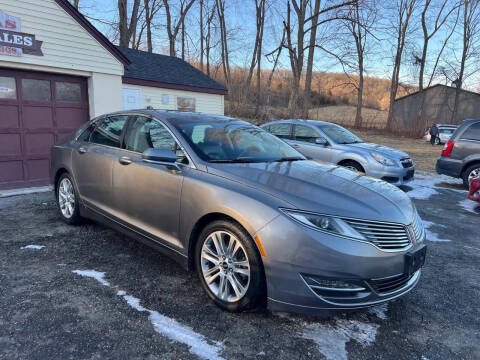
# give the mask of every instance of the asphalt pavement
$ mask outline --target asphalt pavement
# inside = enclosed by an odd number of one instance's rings
[[[218,309],[203,292],[196,275],[184,270],[172,260],[139,243],[100,225],[91,222],[81,226],[68,226],[59,219],[52,193],[31,194],[0,199],[0,359],[301,359],[480,359],[480,245],[479,226],[480,210],[465,200],[465,191],[436,188],[433,192],[414,200],[428,231],[428,256],[419,286],[407,295],[395,301],[369,309],[322,319],[288,314],[272,314],[264,309],[249,313],[231,314]]]

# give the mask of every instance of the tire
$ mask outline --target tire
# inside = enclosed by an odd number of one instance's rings
[[[238,312],[257,308],[265,301],[266,289],[264,270],[260,255],[250,235],[238,224],[229,220],[218,220],[209,224],[202,231],[195,246],[195,266],[203,288],[216,305],[225,310],[233,312]],[[219,254],[218,245],[220,240],[226,249],[231,242],[236,251],[232,254],[227,248],[225,261]],[[235,240],[241,245],[237,249]],[[222,278],[225,286],[221,290]],[[245,265],[245,259],[248,264],[248,271]],[[218,262],[217,267],[212,259]],[[238,268],[234,263],[239,264]],[[210,280],[208,285],[207,280]]]
[[[362,166],[358,163],[354,161],[345,161],[340,165],[350,170],[360,173],[365,173],[365,171]]]
[[[471,175],[472,176],[473,174],[473,177],[478,176],[480,176],[480,163],[477,163],[470,166],[463,172],[462,177],[464,185],[468,190],[470,186]]]
[[[435,140],[435,145],[440,145],[441,143],[439,138],[437,136]]]
[[[63,173],[58,180],[55,188],[56,190],[56,199],[58,211],[63,221],[64,221],[68,224],[73,225],[81,224],[82,220],[79,209],[79,199],[78,194],[71,176],[67,173]]]

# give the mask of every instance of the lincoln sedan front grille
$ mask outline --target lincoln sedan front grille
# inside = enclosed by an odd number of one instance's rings
[[[425,232],[423,224],[421,219],[417,212],[416,212],[413,222],[410,226],[412,230],[415,237],[415,241],[418,243],[423,241],[425,236]]]
[[[404,225],[388,223],[376,222],[363,220],[343,219],[357,231],[367,238],[367,240],[383,250],[401,250],[409,246],[411,243],[410,237],[408,235],[407,229]]]
[[[401,288],[406,285],[409,280],[415,275],[413,274],[409,275],[407,274],[402,274],[391,277],[382,279],[373,279],[368,282],[376,292],[381,294],[391,292]]]

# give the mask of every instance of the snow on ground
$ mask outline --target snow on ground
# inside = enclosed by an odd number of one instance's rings
[[[26,245],[28,246],[24,246],[19,249],[30,249],[39,250],[45,247],[44,245]]]
[[[459,202],[458,205],[468,212],[470,212],[476,214],[477,214],[476,208],[480,209],[480,203],[473,201],[469,199],[466,199]]]
[[[458,184],[462,184],[462,179],[457,179],[443,175],[421,171],[420,171],[415,174],[414,180],[407,184],[407,186],[412,188],[412,190],[408,191],[407,195],[412,198],[422,200],[426,200],[439,192],[435,189],[439,183]],[[449,189],[455,191],[461,191],[463,190]]]
[[[332,324],[310,324],[306,326],[302,333],[302,337],[313,341],[317,344],[318,350],[325,356],[327,360],[348,360],[348,354],[346,348],[346,344],[353,339],[365,347],[372,344],[375,340],[378,329],[380,325],[374,323],[370,323],[354,320],[338,319]]]
[[[380,319],[382,320],[386,320],[387,318],[388,307],[388,303],[384,303],[370,308],[368,309],[368,313],[375,315]]]
[[[428,241],[437,242],[451,242],[451,240],[445,239],[440,238],[438,234],[436,233],[441,232],[441,229],[445,228],[445,226],[440,224],[436,224],[436,223],[424,220],[422,220],[426,233],[426,238]],[[435,232],[432,232],[432,229],[435,229]]]
[[[173,341],[179,342],[185,344],[189,347],[190,352],[202,359],[211,360],[224,360],[218,355],[224,348],[223,343],[209,341],[202,335],[195,332],[190,327],[181,324],[174,319],[168,317],[161,314],[156,311],[148,309],[140,305],[140,299],[127,294],[124,290],[118,290],[117,295],[123,297],[129,306],[140,312],[145,312],[149,313],[149,319],[153,326],[155,331],[160,334],[167,337]],[[103,285],[110,287],[110,283],[104,279],[105,273],[92,270],[73,270],[72,272],[79,275],[92,278],[96,280]]]

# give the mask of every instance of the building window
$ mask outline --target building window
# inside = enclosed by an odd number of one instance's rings
[[[169,95],[167,94],[162,94],[162,99],[161,101],[163,105],[168,105],[169,103]]]
[[[50,81],[46,80],[30,79],[22,79],[22,95],[24,100],[43,101],[51,101],[51,96]]]
[[[177,97],[177,110],[182,111],[184,111],[195,112],[196,104],[196,99],[191,97]]]
[[[15,78],[11,77],[0,77],[0,99],[15,99],[17,98],[16,91],[16,85]]]
[[[81,87],[79,83],[60,82],[56,82],[55,87],[56,85],[56,100],[58,101],[77,102],[81,102]]]

